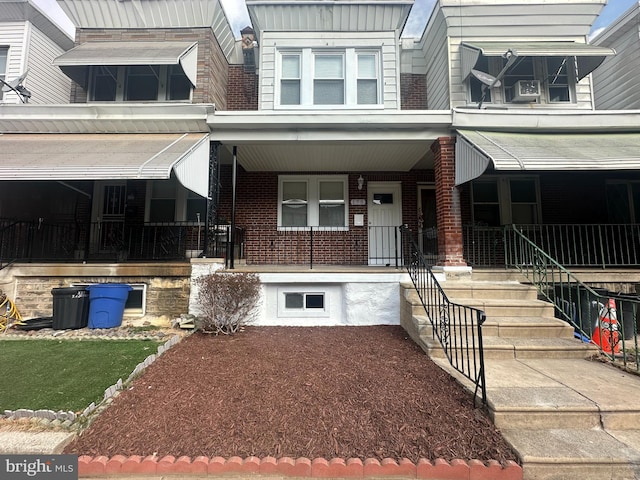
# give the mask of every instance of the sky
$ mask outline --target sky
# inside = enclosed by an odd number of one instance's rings
[[[420,36],[428,20],[436,0],[415,0],[414,4],[405,29],[404,36],[415,37]],[[608,4],[603,9],[600,15],[594,24],[591,33],[592,37],[640,0],[608,0]],[[248,13],[243,0],[221,0],[229,21],[237,38],[241,35],[239,31],[250,24]],[[69,32],[73,33],[73,26],[57,4],[55,0],[32,0],[37,4],[54,20],[64,29]]]

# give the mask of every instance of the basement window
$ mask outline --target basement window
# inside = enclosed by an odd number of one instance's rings
[[[302,293],[288,292],[284,294],[285,296],[285,309],[290,310],[312,310],[317,309],[324,310],[324,293]]]
[[[330,300],[331,292],[313,285],[303,286],[298,285],[296,286],[291,285],[279,287],[277,297],[277,316],[280,318],[321,318],[328,317],[330,312]]]
[[[132,287],[132,289],[129,293],[125,303],[124,316],[144,316],[146,312],[146,295],[147,285],[142,283],[129,283],[128,285]],[[71,286],[76,287],[87,287],[91,285],[95,285],[95,283],[72,283]]]

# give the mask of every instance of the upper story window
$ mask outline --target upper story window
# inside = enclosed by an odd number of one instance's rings
[[[573,61],[570,57],[551,56],[547,57],[529,57],[519,57],[507,70],[503,75],[498,86],[492,89],[471,73],[468,79],[468,99],[474,103],[512,103],[516,104],[529,103],[568,103],[572,102],[575,81],[575,76],[571,72]],[[494,57],[480,56],[474,69],[487,74],[485,81],[499,75],[505,64],[506,60]]]
[[[91,101],[130,101],[134,102],[147,101],[177,101],[190,99],[192,86],[188,78],[180,68],[174,65],[138,65],[134,66],[93,66],[90,71],[89,97]]]
[[[5,80],[6,78],[7,61],[8,55],[8,47],[4,47],[0,46],[0,79]],[[3,97],[2,89],[0,89],[0,101]]]
[[[282,176],[279,180],[279,202],[278,227],[344,227],[348,225],[346,200],[347,196],[347,182],[345,176]]]
[[[340,106],[376,105],[381,103],[380,81],[381,75],[379,51],[350,48],[338,50],[308,49],[281,51],[279,55],[278,77],[279,93],[279,105],[308,107],[329,105]]]
[[[520,102],[545,101],[551,103],[564,103],[571,102],[571,93],[572,79],[569,74],[568,64],[574,64],[569,57],[523,57],[516,60],[513,66],[509,68],[503,78],[505,102]]]

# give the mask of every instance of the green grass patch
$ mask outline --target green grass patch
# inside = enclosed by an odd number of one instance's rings
[[[84,340],[80,341],[66,340],[12,340],[0,342],[0,363],[2,371],[0,378],[0,410],[15,410],[20,408],[61,410],[68,411],[81,411],[92,402],[102,401],[105,389],[114,384],[121,378],[125,381],[136,366],[148,356],[157,352],[158,343],[150,341],[124,340]]]

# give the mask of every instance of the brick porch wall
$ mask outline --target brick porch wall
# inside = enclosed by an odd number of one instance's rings
[[[198,42],[197,85],[193,92],[192,103],[214,103],[219,110],[227,110],[227,94],[229,65],[211,29],[206,27],[198,28],[168,29],[77,29],[76,34],[76,45],[90,41],[175,41]],[[83,103],[87,101],[87,93],[78,85],[73,82],[70,103]]]
[[[310,264],[309,231],[294,232],[277,230],[278,194],[278,172],[247,172],[239,167],[238,176],[236,206],[236,225],[246,229],[246,258],[248,264]],[[322,231],[314,232],[313,254],[313,264],[364,265],[368,263],[367,194],[366,183],[377,181],[402,181],[402,196],[403,224],[407,224],[413,232],[417,232],[417,182],[434,182],[433,171],[414,171],[405,173],[362,173],[365,178],[365,187],[361,190],[357,190],[357,179],[361,172],[352,172],[348,174],[348,203],[352,200],[365,200],[365,205],[349,205],[349,231]],[[231,168],[225,165],[221,170],[221,180],[222,188],[220,202],[219,217],[227,220],[231,219]],[[364,218],[364,226],[353,226],[353,219],[355,214],[362,214]],[[341,172],[316,172],[323,175],[344,174]],[[300,175],[313,175],[313,172],[305,172]]]
[[[432,150],[435,156],[434,163],[437,203],[436,207],[437,217],[438,251],[438,263],[445,266],[466,266],[463,253],[462,217],[460,199],[460,190],[455,185],[455,138],[447,137],[442,137],[432,144]]]

